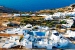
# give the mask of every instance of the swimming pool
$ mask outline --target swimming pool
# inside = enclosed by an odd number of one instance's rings
[[[38,36],[45,36],[45,32],[36,32],[34,33]]]
[[[34,37],[34,33],[32,32],[28,32],[29,35],[33,35]]]
[[[35,36],[33,35],[40,36],[45,36],[45,32],[44,32],[32,31],[33,32],[29,32],[28,34],[32,35]]]

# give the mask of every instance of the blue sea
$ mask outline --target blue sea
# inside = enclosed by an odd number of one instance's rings
[[[40,10],[49,9],[58,8],[68,6],[71,4],[75,3],[75,0],[0,0],[0,5],[3,6],[10,8],[11,8],[22,11],[36,11]]]

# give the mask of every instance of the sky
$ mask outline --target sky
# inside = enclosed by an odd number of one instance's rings
[[[18,10],[23,11],[35,11],[45,9],[55,8],[64,7],[69,5],[75,3],[75,0],[0,0],[0,5],[4,6]]]

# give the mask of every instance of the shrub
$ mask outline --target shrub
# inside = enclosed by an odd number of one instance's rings
[[[23,38],[23,36],[21,36],[19,41],[21,41]]]
[[[66,16],[66,20],[67,19],[71,16]]]
[[[61,28],[61,25],[56,25],[56,28]]]
[[[66,21],[64,20],[59,22],[61,23],[59,24],[66,24]]]

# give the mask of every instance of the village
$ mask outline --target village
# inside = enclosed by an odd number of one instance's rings
[[[56,12],[51,14],[47,13],[12,13],[14,14],[8,13],[0,13],[0,48],[5,49],[23,49],[27,50],[38,49],[42,49],[40,50],[44,49],[47,50],[47,49],[51,50],[52,49],[61,49],[59,50],[64,49],[75,49],[75,4],[72,4],[74,5],[70,5],[68,8],[68,11],[60,12]]]

